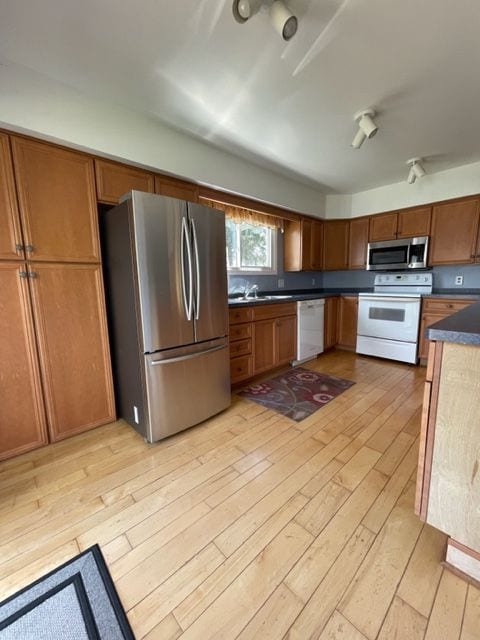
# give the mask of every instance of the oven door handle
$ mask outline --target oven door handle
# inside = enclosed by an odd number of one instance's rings
[[[377,295],[367,296],[369,295],[364,295],[359,298],[359,304],[363,301],[374,302],[379,302],[383,303],[388,302],[392,302],[397,303],[397,302],[418,304],[421,298],[415,297],[402,297],[401,295],[389,296],[384,297]]]

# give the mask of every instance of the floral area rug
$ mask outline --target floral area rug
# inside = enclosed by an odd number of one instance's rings
[[[296,367],[290,371],[266,381],[249,386],[238,393],[239,396],[249,399],[299,422],[313,413],[355,384],[351,381],[337,377],[320,373],[300,367]]]

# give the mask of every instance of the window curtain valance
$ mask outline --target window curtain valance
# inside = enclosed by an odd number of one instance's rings
[[[244,208],[229,205],[201,198],[202,203],[225,212],[226,217],[237,223],[245,223],[255,225],[264,226],[273,229],[283,229],[283,219],[281,218]]]

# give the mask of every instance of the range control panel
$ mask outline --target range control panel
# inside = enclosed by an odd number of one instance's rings
[[[407,293],[428,294],[432,292],[433,284],[433,275],[431,272],[418,274],[412,273],[401,273],[379,274],[375,276],[374,289],[375,293]]]

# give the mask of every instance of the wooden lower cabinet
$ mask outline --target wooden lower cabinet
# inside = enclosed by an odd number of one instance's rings
[[[108,338],[106,323],[101,269],[100,265],[30,263],[28,267],[29,279],[38,344],[50,439],[55,441],[115,420],[115,413]]]
[[[472,304],[475,300],[470,300],[455,298],[448,299],[446,298],[424,298],[422,302],[422,306],[419,341],[419,359],[426,360],[428,356],[430,342],[425,336],[426,329],[431,325]]]
[[[338,346],[351,349],[355,349],[356,345],[357,331],[358,309],[358,296],[341,296],[339,300],[338,327]]]
[[[339,297],[329,297],[325,299],[324,316],[324,350],[332,348],[337,344],[338,320],[338,315]]]
[[[0,460],[19,454],[48,443],[45,411],[40,378],[40,374],[26,273],[25,263],[0,263],[0,360],[2,368],[0,379]]]
[[[230,333],[230,349],[231,381],[234,384],[293,361],[296,356],[296,331],[297,323],[295,303],[284,303],[267,305],[253,305],[249,307],[233,308],[229,309]]]

